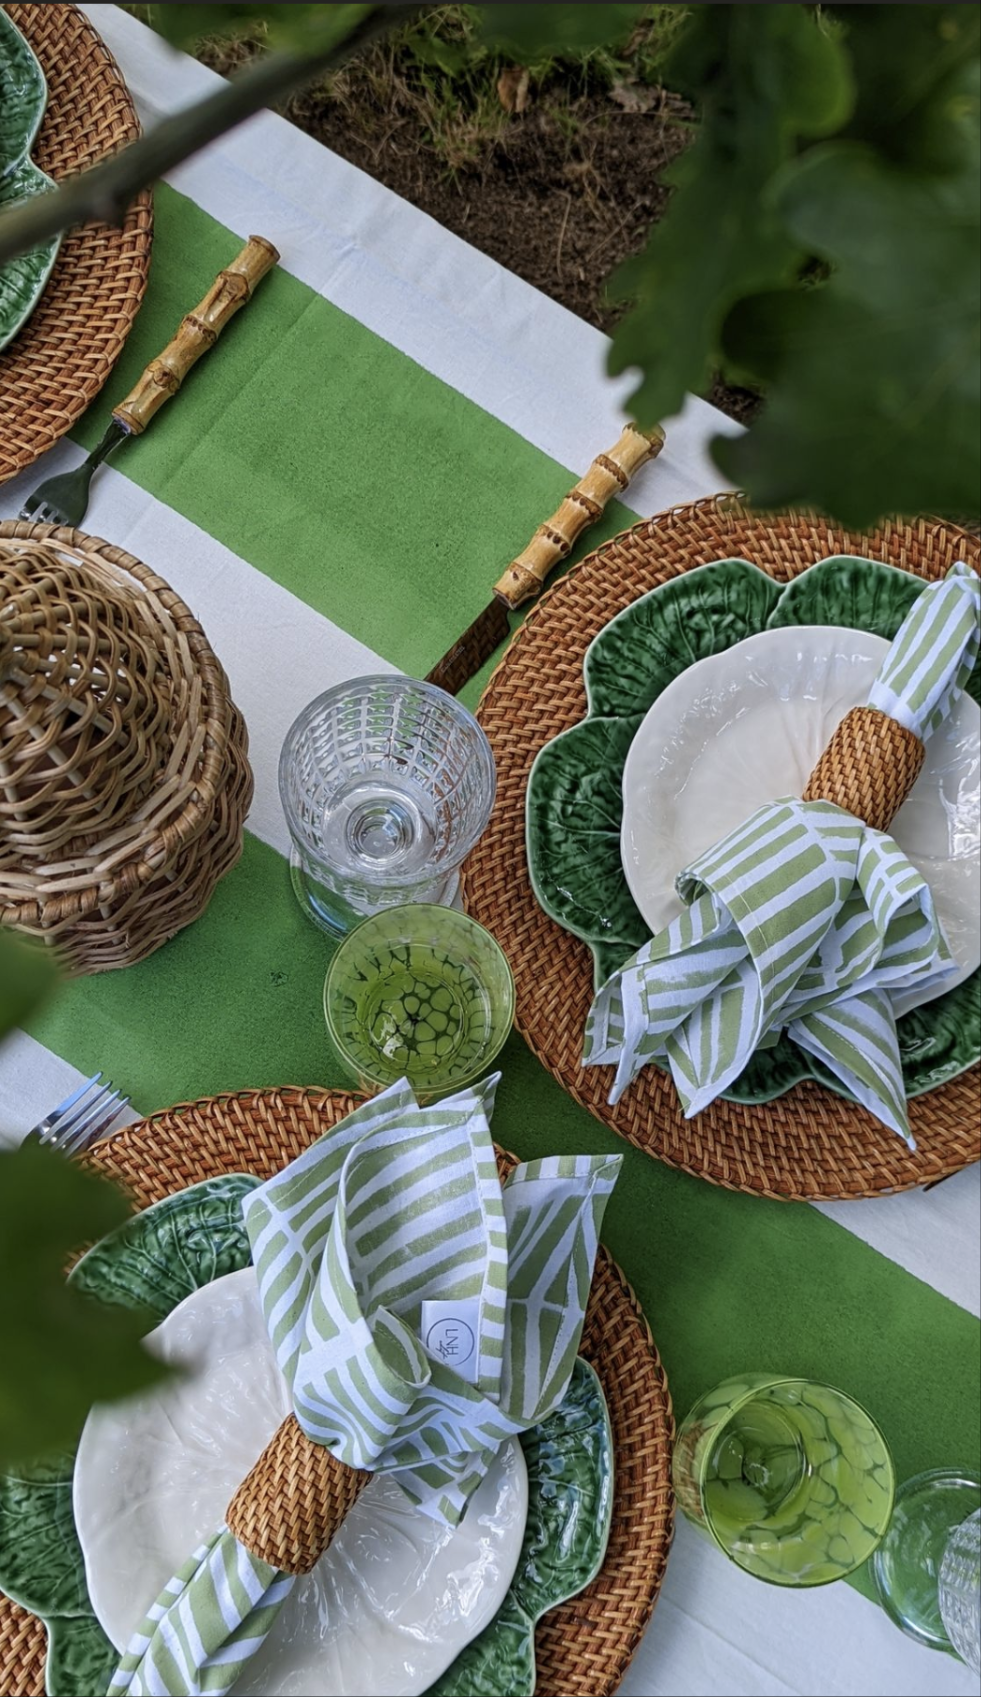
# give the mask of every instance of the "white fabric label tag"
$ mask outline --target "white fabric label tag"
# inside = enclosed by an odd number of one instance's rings
[[[469,1384],[476,1384],[478,1375],[478,1360],[479,1300],[471,1298],[454,1301],[436,1300],[423,1300],[421,1311],[421,1328],[424,1347],[431,1357],[454,1371]]]

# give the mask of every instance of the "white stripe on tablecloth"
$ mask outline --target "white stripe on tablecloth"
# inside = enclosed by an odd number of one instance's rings
[[[652,1622],[619,1690],[624,1697],[844,1697],[977,1697],[977,1680],[964,1665],[913,1642],[894,1627],[884,1611],[846,1584],[839,1583],[811,1590],[789,1591],[756,1581],[707,1545],[701,1534],[679,1515],[667,1572]]]

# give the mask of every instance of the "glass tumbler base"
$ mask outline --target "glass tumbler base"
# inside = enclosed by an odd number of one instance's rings
[[[893,1516],[885,1536],[873,1558],[873,1570],[880,1601],[895,1623],[909,1636],[925,1646],[955,1654],[941,1619],[938,1594],[939,1571],[950,1531],[968,1517],[981,1504],[981,1480],[955,1470],[933,1470],[906,1481],[897,1492]]]
[[[445,906],[453,906],[459,887],[459,874],[454,872],[441,883],[425,886],[415,896],[405,891],[393,891],[389,900],[381,899],[356,907],[337,892],[313,878],[304,866],[295,846],[291,846],[289,862],[292,887],[297,900],[308,920],[322,932],[336,940],[345,936],[366,918],[391,906],[398,906],[414,901]]]

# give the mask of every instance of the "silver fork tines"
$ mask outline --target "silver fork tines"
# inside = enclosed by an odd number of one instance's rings
[[[74,470],[47,479],[26,500],[20,514],[21,519],[39,523],[62,525],[77,527],[84,516],[88,502],[89,485],[94,467],[91,457]]]
[[[32,1128],[28,1135],[29,1139],[69,1154],[81,1151],[107,1132],[128,1105],[128,1099],[107,1081],[103,1083],[100,1071],[89,1078]]]

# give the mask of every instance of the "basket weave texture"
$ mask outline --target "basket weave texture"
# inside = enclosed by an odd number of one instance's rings
[[[355,1468],[338,1459],[327,1447],[307,1437],[294,1414],[287,1416],[231,1499],[226,1514],[227,1529],[254,1556],[285,1573],[301,1575],[311,1572],[340,1528],[353,1505],[372,1478],[372,1472]]]
[[[925,758],[925,746],[912,731],[875,708],[859,706],[851,709],[837,727],[810,776],[801,798],[806,801],[828,800],[879,831],[886,832],[916,783]]]
[[[665,1163],[728,1188],[790,1200],[868,1197],[920,1186],[956,1171],[981,1157],[981,1096],[978,1067],[909,1103],[915,1153],[861,1108],[808,1081],[768,1104],[750,1106],[719,1100],[692,1120],[685,1121],[670,1076],[649,1065],[613,1108],[607,1103],[610,1069],[581,1066],[583,1035],[593,992],[593,958],[585,945],[555,924],[538,906],[529,880],[525,848],[525,794],[531,767],[540,747],[587,715],[582,663],[589,643],[618,612],[649,590],[709,561],[741,556],[786,583],[820,559],[840,553],[869,557],[934,580],[959,559],[981,566],[980,543],[955,528],[928,522],[886,522],[870,534],[852,533],[808,515],[759,518],[732,497],[721,496],[664,512],[601,545],[543,596],[518,633],[483,694],[477,713],[495,754],[499,786],[489,827],[462,869],[466,910],[494,934],[511,963],[516,989],[516,1023],[540,1060],[571,1095],[611,1129]]]
[[[152,203],[149,189],[134,199],[120,227],[92,221],[66,234],[50,278],[39,303],[22,330],[0,355],[0,484],[30,465],[70,428],[103,387],[119,355],[141,303],[147,282],[152,231]],[[82,171],[137,137],[141,131],[133,101],[113,58],[89,20],[74,4],[10,4],[4,8],[36,54],[48,82],[48,103],[31,158],[57,182]]]
[[[131,555],[72,529],[8,522],[0,525],[0,771],[0,920],[54,944],[68,970],[79,973],[129,965],[150,953],[202,912],[218,879],[238,859],[252,787],[244,722],[230,698],[226,678],[195,618],[168,585]]]
[[[617,1689],[652,1612],[663,1577],[673,1529],[670,1459],[674,1425],[667,1383],[653,1340],[633,1293],[607,1252],[599,1250],[580,1352],[600,1377],[610,1413],[615,1449],[614,1503],[610,1540],[603,1568],[585,1592],[546,1614],[536,1627],[537,1697],[608,1697]],[[285,1165],[360,1104],[360,1097],[292,1088],[221,1096],[163,1111],[111,1137],[90,1162],[128,1188],[140,1208],[186,1186],[223,1173],[247,1171],[265,1178]],[[45,1632],[41,1622],[7,1599],[0,1596],[0,1691],[35,1697],[44,1694]]]

